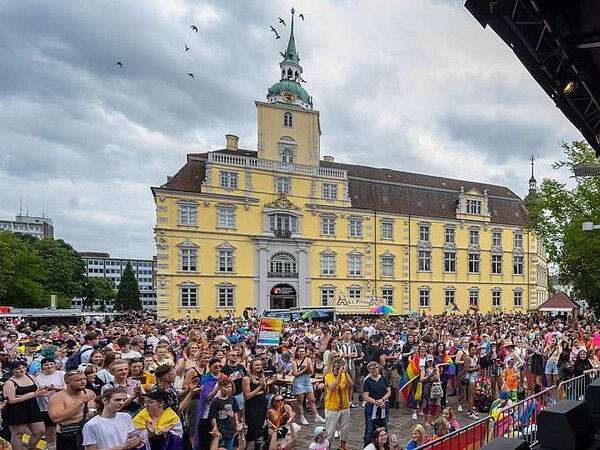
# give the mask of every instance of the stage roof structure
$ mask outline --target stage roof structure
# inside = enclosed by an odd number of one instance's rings
[[[596,0],[467,0],[465,6],[484,28],[490,26],[496,33],[512,50],[537,82],[567,118],[581,133],[600,158],[600,1]]]

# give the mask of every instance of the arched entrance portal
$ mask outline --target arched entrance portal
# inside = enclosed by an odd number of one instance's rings
[[[270,309],[289,309],[297,306],[297,296],[295,288],[287,284],[278,284],[271,289],[270,296]]]

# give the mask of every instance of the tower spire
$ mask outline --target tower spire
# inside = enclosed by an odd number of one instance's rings
[[[535,159],[534,155],[530,155],[531,171],[531,177],[529,181],[529,191],[530,193],[535,192],[537,192],[537,182],[534,175],[534,165]]]
[[[293,7],[291,10],[291,21],[290,34],[285,54],[284,61],[291,62],[298,65],[299,59],[295,44],[294,31],[294,18],[295,10]]]

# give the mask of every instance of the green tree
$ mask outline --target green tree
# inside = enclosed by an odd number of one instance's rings
[[[115,310],[142,310],[142,303],[138,283],[136,279],[130,262],[128,261],[127,265],[121,277],[115,302]]]
[[[570,188],[554,179],[544,179],[539,193],[528,205],[532,227],[543,239],[547,247],[550,261],[558,265],[562,282],[569,282],[573,284],[576,298],[586,300],[595,310],[600,311],[600,232],[582,232],[582,222],[600,223],[600,177],[574,177],[574,187]],[[597,163],[594,151],[584,142],[576,141],[571,144],[561,144],[566,156],[565,160],[558,161],[552,167],[557,170],[573,170],[574,165],[588,163]]]
[[[67,303],[74,297],[80,296],[84,293],[85,277],[85,263],[77,251],[75,251],[71,245],[62,240],[57,240],[47,239],[41,240],[37,239],[32,242],[32,247],[43,259],[46,270],[47,276],[43,284],[46,290],[51,294],[57,294],[60,304]]]
[[[6,231],[0,233],[0,304],[21,307],[42,307],[49,306],[49,296],[43,284],[47,276],[45,265],[39,254],[30,248],[27,242],[18,235]]]
[[[114,299],[116,295],[115,285],[111,280],[103,278],[93,277],[87,277],[85,284],[85,294],[83,297],[83,307],[88,309],[92,309],[96,300],[100,300],[103,309],[105,308],[106,302]]]

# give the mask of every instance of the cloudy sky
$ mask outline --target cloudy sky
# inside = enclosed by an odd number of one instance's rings
[[[287,20],[292,6],[307,19],[296,26],[296,41],[309,91],[322,118],[322,152],[340,161],[507,185],[520,195],[526,194],[530,154],[537,155],[537,180],[545,176],[564,177],[549,168],[562,155],[557,142],[582,138],[559,112],[510,51],[491,30],[484,30],[458,0],[134,0],[20,1],[0,0],[0,219],[12,218],[19,208],[19,197],[32,216],[45,210],[54,222],[56,236],[72,243],[79,251],[108,251],[114,256],[148,258],[153,255],[154,205],[149,187],[161,185],[184,164],[186,153],[224,148],[226,133],[238,134],[242,148],[256,149],[255,100],[265,100],[267,88],[278,80],[279,51],[284,50],[289,29],[278,23],[279,15]],[[283,39],[275,40],[268,25],[277,27]]]

